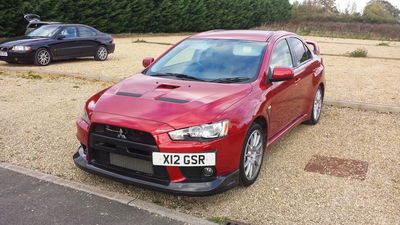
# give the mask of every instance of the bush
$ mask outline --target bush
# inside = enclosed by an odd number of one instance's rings
[[[382,42],[381,42],[377,45],[380,46],[384,46],[389,47],[390,45],[390,43]]]
[[[400,41],[400,24],[370,24],[366,23],[344,22],[335,22],[313,21],[293,21],[289,22],[282,22],[265,25],[256,29],[279,30],[285,30],[290,31],[296,33],[300,35],[317,36],[344,38],[371,39],[391,41]]]
[[[193,32],[215,29],[245,29],[259,25],[264,22],[268,23],[287,20],[291,18],[291,6],[288,0],[74,0],[60,0],[56,1],[50,0],[14,0],[1,3],[0,18],[0,28],[0,37],[20,35],[24,33],[26,23],[23,18],[23,13],[34,13],[40,15],[43,20],[87,24],[105,32],[114,33],[149,32],[180,32],[184,31]]]
[[[367,57],[368,53],[368,51],[367,50],[362,48],[359,48],[351,52],[348,52],[347,55],[351,57]]]

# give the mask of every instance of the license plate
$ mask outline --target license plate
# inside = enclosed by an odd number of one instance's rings
[[[215,166],[216,160],[216,155],[213,151],[213,153],[171,153],[153,152],[152,156],[153,164],[153,165],[164,166],[175,166],[186,167],[207,166]]]
[[[8,53],[4,51],[0,51],[0,56],[4,56],[4,57],[8,56]]]

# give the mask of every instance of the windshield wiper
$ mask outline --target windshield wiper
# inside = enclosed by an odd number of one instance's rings
[[[210,82],[225,83],[235,83],[245,81],[251,79],[247,77],[228,77],[226,78],[219,78],[214,80],[210,80]]]
[[[194,77],[189,75],[177,73],[166,73],[164,74],[155,74],[150,76],[171,76],[179,78],[187,79],[191,80],[204,81],[206,81],[200,78]]]

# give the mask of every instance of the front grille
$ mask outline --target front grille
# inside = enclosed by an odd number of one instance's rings
[[[6,47],[0,47],[0,51],[8,51],[8,48]]]
[[[90,163],[96,166],[122,175],[164,184],[169,183],[169,177],[165,167],[152,165],[152,152],[157,152],[158,150],[154,137],[149,133],[132,129],[102,124],[92,124],[89,137],[89,149]]]

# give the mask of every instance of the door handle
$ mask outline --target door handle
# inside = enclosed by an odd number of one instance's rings
[[[298,84],[296,83],[300,82],[301,78],[295,78],[295,79],[294,83]]]

